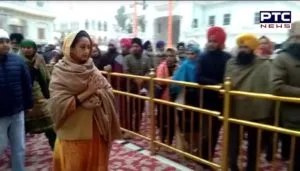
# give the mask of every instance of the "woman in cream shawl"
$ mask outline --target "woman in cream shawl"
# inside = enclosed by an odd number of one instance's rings
[[[90,58],[92,50],[92,42],[90,36],[84,30],[77,33],[72,33],[65,38],[63,48],[64,57],[53,68],[50,85],[50,97],[49,108],[55,125],[55,129],[57,133],[57,139],[54,151],[54,163],[53,170],[58,171],[81,171],[85,170],[92,171],[107,171],[109,154],[111,147],[112,141],[120,137],[120,128],[116,113],[114,98],[111,86],[94,65],[92,58]]]

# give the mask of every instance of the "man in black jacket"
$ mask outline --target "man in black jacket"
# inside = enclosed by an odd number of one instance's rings
[[[24,118],[24,112],[30,110],[33,106],[32,91],[32,87],[31,80],[28,67],[27,66],[21,57],[15,54],[9,53],[10,50],[9,37],[8,33],[4,30],[0,28],[0,154],[5,150],[9,142],[12,150],[12,171],[25,171],[25,141]]]
[[[199,60],[198,66],[198,70],[196,76],[196,80],[197,78],[199,84],[204,85],[219,85],[223,83],[225,68],[227,62],[230,57],[230,54],[223,51],[224,46],[226,38],[226,33],[222,28],[218,27],[210,27],[207,33],[207,49],[201,56]],[[212,135],[208,135],[209,131],[204,129],[203,133],[207,136],[204,140],[203,147],[203,157],[206,159],[211,158],[214,152],[218,137],[220,128],[222,123],[216,117],[212,117],[211,127],[212,129],[211,131]],[[222,112],[222,101],[221,96],[218,92],[210,90],[203,90],[203,108],[205,109]],[[203,124],[206,124],[210,123],[207,116],[203,116]],[[209,136],[211,136],[212,144],[209,150]],[[210,128],[206,125],[202,128]],[[211,156],[208,156],[210,152]]]

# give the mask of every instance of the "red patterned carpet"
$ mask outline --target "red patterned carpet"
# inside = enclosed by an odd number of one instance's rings
[[[113,146],[110,159],[110,170],[127,171],[172,171],[176,169],[153,158],[132,150],[117,143],[116,142]],[[27,149],[26,154],[26,166],[28,169],[28,171],[47,171],[51,170],[51,158],[52,160],[51,152],[46,139],[45,135],[37,135],[33,136],[27,136],[27,140],[26,145]],[[172,160],[193,170],[199,170],[199,165],[192,161],[184,158],[174,152],[169,152],[163,149],[157,154]],[[10,166],[9,158],[10,154],[8,149],[4,154],[0,155],[0,171],[4,171],[9,170]],[[149,116],[144,115],[141,127],[141,131],[144,135],[149,137],[150,129],[150,125]],[[247,144],[245,141],[242,146],[242,154],[239,159],[240,166],[245,167],[247,162],[246,154],[247,148]],[[260,171],[267,171],[272,170],[272,165],[264,160],[263,154],[261,156],[259,165]],[[129,141],[147,150],[149,149],[149,143],[141,138],[135,138]],[[220,163],[222,134],[222,131],[221,131],[218,145],[217,145],[215,154],[214,155],[214,162]],[[275,163],[275,171],[283,171],[287,170],[287,164],[281,161],[279,155],[277,155],[277,159]],[[158,138],[158,130],[157,132],[157,140]]]
[[[114,171],[142,171],[140,170],[147,171],[173,171],[177,170],[174,167],[166,165],[151,157],[147,156],[123,146],[121,144],[115,143],[113,146],[111,153],[109,170]],[[31,136],[27,136],[26,141],[27,139],[26,145],[27,149],[26,154],[26,167],[28,171],[50,171],[51,167],[52,155],[46,137],[41,134],[39,135]],[[10,150],[8,150],[0,156],[0,171],[10,171]]]

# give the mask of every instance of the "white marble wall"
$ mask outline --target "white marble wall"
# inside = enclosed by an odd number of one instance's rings
[[[5,23],[3,27],[9,32],[10,32],[9,27],[10,22],[13,20],[17,21],[20,20],[24,20],[25,33],[24,36],[27,39],[31,39],[37,42],[38,43],[53,43],[54,41],[53,25],[55,17],[50,14],[47,10],[45,10],[46,6],[44,7],[35,7],[36,3],[36,2],[27,3],[15,2],[10,2],[6,1],[8,2],[0,2],[0,10],[1,14],[5,14],[7,16],[6,19]],[[38,28],[44,28],[45,30],[45,38],[43,39],[38,39]]]

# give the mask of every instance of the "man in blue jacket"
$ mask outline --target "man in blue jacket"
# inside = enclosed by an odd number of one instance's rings
[[[4,30],[0,28],[0,154],[6,149],[9,143],[10,143],[12,154],[12,171],[25,171],[25,141],[24,118],[24,112],[30,110],[33,106],[32,91],[32,87],[30,75],[27,66],[21,57],[15,54],[9,53],[10,49],[10,44],[9,37],[8,33]]]

